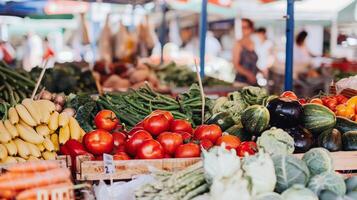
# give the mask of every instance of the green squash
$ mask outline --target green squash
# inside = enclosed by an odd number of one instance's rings
[[[310,103],[309,104],[305,104],[303,107],[304,110],[303,115],[303,126],[314,134],[317,135],[321,134],[324,131],[332,129],[335,126],[336,122],[336,117],[334,113],[326,107],[322,105]]]
[[[347,151],[357,151],[357,131],[351,131],[344,133],[342,136],[343,149]]]
[[[252,105],[254,106],[250,106],[243,111],[241,121],[244,128],[246,130],[250,133],[254,134],[259,136],[260,135],[262,131],[266,130],[269,126],[270,116],[269,111],[266,107],[259,105]]]
[[[333,130],[329,130],[325,131],[319,135],[318,140],[318,145],[319,147],[323,147],[331,152],[339,151],[342,150],[342,134],[336,129],[331,129]]]
[[[338,116],[337,118],[336,116],[336,123],[335,128],[342,132],[343,133],[350,131],[357,131],[357,122],[355,122],[346,118]]]
[[[206,124],[215,124],[219,126],[220,126],[221,130],[224,131],[235,124],[234,120],[228,112],[219,112],[221,113],[214,114],[211,118],[206,121]]]
[[[225,132],[229,133],[231,135],[237,136],[240,140],[240,141],[244,142],[242,141],[251,141],[252,139],[252,134],[248,133],[246,130],[245,131],[241,125],[235,125],[231,127],[226,130]]]

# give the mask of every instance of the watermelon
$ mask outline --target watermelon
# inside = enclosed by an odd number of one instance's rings
[[[305,104],[303,107],[303,126],[314,134],[317,135],[327,130],[331,129],[335,126],[336,122],[336,117],[334,113],[329,109],[323,105],[310,103],[309,104]]]
[[[262,131],[266,130],[269,126],[270,116],[268,109],[266,107],[259,105],[253,105],[246,108],[242,114],[241,121],[243,126],[245,130],[252,134],[256,135],[260,135]]]

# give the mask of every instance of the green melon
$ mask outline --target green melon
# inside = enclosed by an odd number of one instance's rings
[[[303,115],[303,126],[314,134],[318,135],[324,131],[331,129],[335,126],[336,122],[336,117],[334,113],[326,107],[322,105],[309,103],[310,104],[305,104],[303,107],[304,110]]]
[[[246,108],[242,114],[241,121],[243,126],[245,130],[252,134],[256,135],[260,135],[262,131],[266,130],[269,126],[270,116],[268,109],[266,107],[259,105],[253,105]]]

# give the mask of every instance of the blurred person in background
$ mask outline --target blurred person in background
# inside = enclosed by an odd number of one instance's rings
[[[255,51],[255,46],[253,41],[251,37],[254,31],[254,24],[251,20],[247,19],[242,19],[242,38],[235,43],[233,50],[233,65],[237,72],[235,80],[241,82],[247,83],[252,85],[256,85],[257,83],[256,75],[258,71],[257,64],[258,57]]]
[[[2,60],[6,63],[10,65],[13,65],[15,62],[16,53],[14,49],[10,43],[6,41],[0,41],[0,60]]]
[[[186,28],[182,29],[181,34],[182,39],[183,43],[183,49],[190,52],[194,55],[199,56],[200,47],[198,33],[198,26],[193,26],[195,27]],[[221,44],[220,43],[218,39],[214,36],[213,32],[209,31],[207,31],[206,36],[206,43],[205,52],[206,56],[210,56],[217,57],[222,50]]]
[[[264,77],[267,77],[268,73],[268,69],[273,66],[274,61],[273,46],[273,42],[267,39],[266,29],[263,27],[259,27],[255,32],[255,51],[258,56],[257,66],[259,70],[263,73]]]
[[[308,35],[308,33],[307,32],[303,30],[297,34],[294,47],[294,55],[293,59],[294,65],[294,76],[296,76],[301,73],[308,71],[308,67],[310,66],[312,59],[312,55],[308,49],[305,42]]]
[[[37,66],[40,66],[42,62],[43,56],[43,47],[41,38],[36,34],[33,32],[29,32],[25,38],[24,44],[23,61],[23,68],[27,71],[31,71],[31,69]]]

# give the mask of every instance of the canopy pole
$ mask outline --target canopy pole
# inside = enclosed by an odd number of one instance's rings
[[[286,57],[285,64],[286,62],[285,71],[285,91],[288,90],[292,90],[293,88],[293,56],[294,36],[294,0],[287,0],[287,6],[286,27]]]
[[[201,14],[200,23],[200,32],[199,36],[200,40],[200,74],[202,78],[205,76],[205,46],[206,40],[207,22],[207,0],[202,0]]]
[[[164,50],[164,46],[166,39],[166,29],[167,31],[166,24],[166,17],[168,9],[166,2],[163,2],[162,6],[161,4],[162,14],[163,12],[162,17],[161,25],[159,33],[159,39],[161,47],[160,62],[162,64],[164,60],[164,54],[163,56]]]

